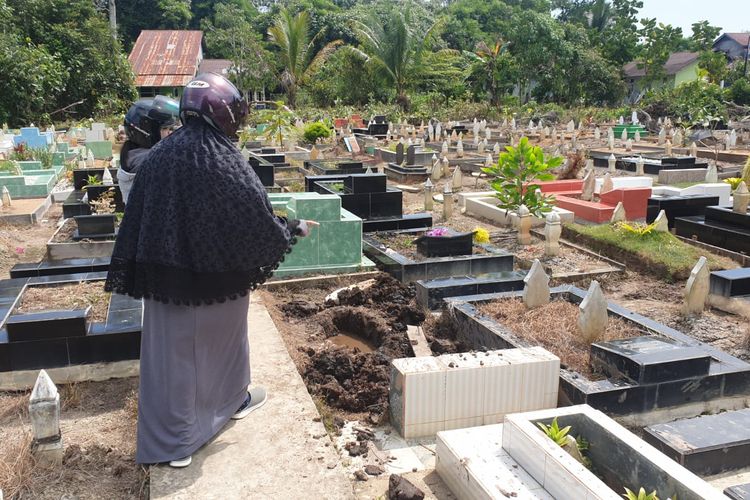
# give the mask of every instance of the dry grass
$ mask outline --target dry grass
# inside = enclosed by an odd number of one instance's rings
[[[520,338],[532,345],[540,345],[559,357],[563,366],[593,380],[597,378],[597,374],[592,371],[590,364],[590,345],[580,337],[577,324],[579,309],[578,305],[562,300],[555,300],[544,306],[529,310],[520,299],[497,300],[478,306],[481,312],[497,320]],[[618,318],[610,317],[608,327],[600,341],[628,338],[645,335],[636,326]]]
[[[33,495],[32,487],[34,478],[41,472],[36,465],[31,453],[31,434],[27,431],[23,431],[7,438],[9,442],[0,448],[0,486],[6,499],[20,498],[27,495]]]
[[[61,406],[61,410],[65,411],[78,408],[81,402],[81,388],[80,383],[76,382],[63,385],[59,387]]]
[[[28,418],[28,408],[30,391],[20,391],[18,392],[10,392],[0,393],[0,422],[17,418],[24,420]]]
[[[51,310],[83,309],[91,305],[90,322],[105,322],[111,293],[104,292],[104,281],[91,281],[71,284],[48,286],[34,286],[28,287],[22,296],[20,302],[15,311],[17,313],[26,313]]]

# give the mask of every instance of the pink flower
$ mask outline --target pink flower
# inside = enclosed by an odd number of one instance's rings
[[[25,248],[21,247],[16,247],[15,251],[16,251],[17,254],[24,254],[25,252]]]
[[[435,228],[425,233],[426,236],[435,237],[439,237],[446,236],[450,233],[449,232],[447,228],[438,227],[440,228]]]

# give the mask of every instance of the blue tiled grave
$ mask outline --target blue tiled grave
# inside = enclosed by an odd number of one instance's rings
[[[53,311],[25,314],[11,314],[28,286],[39,286],[105,280],[106,272],[50,276],[8,279],[0,281],[0,371],[35,370],[61,367],[73,365],[139,359],[141,320],[141,301],[115,294],[111,295],[105,323],[88,322],[85,310]]]
[[[13,137],[14,145],[25,144],[27,148],[40,149],[45,149],[54,143],[54,133],[50,132],[40,132],[37,127],[25,127],[20,129],[20,134]]]

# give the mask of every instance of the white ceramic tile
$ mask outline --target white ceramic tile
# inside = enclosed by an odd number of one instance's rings
[[[444,421],[435,422],[407,425],[404,427],[404,437],[408,439],[430,436],[434,436],[438,432],[444,430]]]
[[[446,419],[444,422],[444,429],[447,430],[459,429],[475,427],[484,425],[484,417],[480,415],[480,416],[464,418],[449,420]]]
[[[484,412],[486,415],[517,412],[520,407],[523,389],[522,384],[522,372],[515,366],[510,364],[502,358],[493,357],[488,359],[487,365],[485,367],[485,383]]]
[[[558,500],[577,500],[584,499],[589,491],[582,481],[578,479],[572,474],[559,462],[547,454],[545,462],[545,472],[543,484],[545,490]]]
[[[418,373],[410,373],[405,375],[405,385],[403,393],[404,420],[403,427],[433,422],[443,422],[445,413],[445,393],[446,371],[441,371]]]
[[[506,449],[512,458],[520,465],[539,483],[543,483],[545,464],[545,457],[526,434],[518,429],[513,429],[510,445]]]
[[[445,420],[453,420],[473,418],[479,417],[478,423],[472,425],[482,425],[482,417],[484,413],[485,370],[478,359],[472,358],[455,361],[453,368],[448,367],[446,373],[445,407],[444,416]]]

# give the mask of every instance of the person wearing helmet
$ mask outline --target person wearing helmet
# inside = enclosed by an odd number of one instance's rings
[[[180,104],[181,127],[155,145],[139,167],[113,252],[105,290],[143,299],[136,462],[145,464],[167,462],[175,468],[190,465],[192,454],[212,438],[230,419],[240,419],[266,403],[266,391],[258,386],[249,390],[250,376],[247,316],[250,292],[269,277],[299,236],[306,236],[317,222],[288,220],[275,216],[261,181],[231,140],[247,113],[247,104],[233,84],[218,74],[200,74],[185,87]]]
[[[129,193],[139,167],[152,147],[171,132],[172,128],[177,124],[179,103],[173,99],[160,95],[152,99],[146,99],[140,100],[133,104],[125,116],[124,126],[127,139],[120,153],[120,166],[117,173],[118,183],[122,196],[123,202],[127,204]]]

